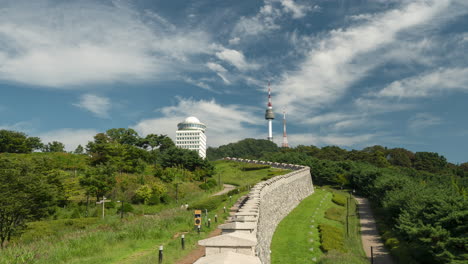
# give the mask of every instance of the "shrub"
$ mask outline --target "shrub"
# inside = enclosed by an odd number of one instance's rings
[[[204,190],[208,190],[213,188],[217,186],[217,181],[214,179],[210,178],[206,183],[203,183],[199,185],[200,188]]]
[[[166,204],[168,204],[169,203],[171,199],[169,195],[166,193],[160,196],[160,202]]]
[[[338,193],[334,193],[333,196],[332,201],[336,204],[341,206],[345,206],[347,201],[347,197],[343,195]]]
[[[160,197],[158,195],[154,195],[150,197],[147,202],[148,205],[156,205],[160,203]]]
[[[321,244],[321,249],[325,252],[327,252],[331,250],[336,250],[341,252],[345,252],[344,245],[344,240],[343,231],[336,227],[324,224],[320,224],[319,227],[320,236]]]
[[[115,208],[116,205],[115,202],[106,202],[105,205],[106,210],[107,209],[111,209]]]
[[[331,220],[339,221],[340,222],[344,222],[344,218],[345,210],[343,207],[335,208],[337,207],[333,207],[326,210],[325,214],[325,218],[327,218]]]
[[[123,211],[124,213],[133,212],[134,210],[133,206],[129,203],[124,203],[123,206]],[[122,207],[120,207],[117,209],[117,213],[121,213]]]
[[[390,238],[385,241],[385,246],[391,249],[397,247],[398,247],[399,243],[399,240],[396,238]]]

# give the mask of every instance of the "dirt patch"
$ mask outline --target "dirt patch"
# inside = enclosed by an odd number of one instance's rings
[[[371,256],[371,246],[372,250],[374,263],[385,264],[393,264],[392,259],[389,253],[384,246],[382,242],[376,226],[374,218],[368,200],[365,198],[355,197],[359,205],[359,213],[361,229],[361,236],[363,248],[368,258],[372,257]]]
[[[205,254],[205,247],[201,246],[198,245],[196,249],[192,250],[187,256],[180,260],[175,263],[177,264],[192,264],[200,258],[204,256]],[[221,235],[221,229],[215,229],[210,233],[208,237],[212,237],[216,236]]]

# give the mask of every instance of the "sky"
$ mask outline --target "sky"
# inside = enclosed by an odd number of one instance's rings
[[[264,117],[267,100],[268,81],[271,85],[273,106],[277,118],[273,122],[274,142],[282,144],[282,111],[287,111],[289,145],[339,146],[350,150],[375,145],[405,148],[415,152],[420,151],[438,152],[454,163],[468,162],[468,134],[468,0],[228,0],[219,1],[209,0],[80,0],[0,0],[0,129],[20,131],[48,142],[56,140],[65,143],[67,150],[74,150],[78,144],[85,145],[97,133],[119,127],[135,129],[142,136],[152,133],[169,135],[174,138],[177,124],[189,116],[195,116],[207,125],[208,146],[217,146],[248,138],[267,138],[267,123]]]

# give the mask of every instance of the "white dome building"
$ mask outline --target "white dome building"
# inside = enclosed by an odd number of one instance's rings
[[[176,132],[176,146],[185,149],[193,150],[197,151],[200,157],[206,158],[206,134],[205,136],[206,125],[200,122],[198,118],[192,116],[187,118],[182,122],[177,125],[178,129]]]

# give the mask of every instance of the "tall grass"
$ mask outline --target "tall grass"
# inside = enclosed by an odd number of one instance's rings
[[[232,199],[221,198],[221,202],[214,205],[208,215],[203,214],[203,226],[200,235],[195,231],[193,211],[189,211],[182,209],[174,202],[167,205],[148,206],[144,205],[135,205],[135,215],[126,216],[122,221],[116,213],[116,208],[106,209],[106,219],[97,217],[70,219],[50,220],[30,223],[30,228],[21,239],[17,239],[0,252],[0,264],[50,264],[69,263],[73,264],[84,263],[157,263],[157,246],[164,245],[164,263],[172,263],[190,253],[196,246],[198,240],[204,238],[228,217],[228,213],[223,213],[223,206],[230,207],[244,192],[237,194],[232,194]],[[192,204],[206,199],[213,193],[199,190],[192,183],[188,183],[183,187],[188,193],[180,199],[180,204]],[[236,181],[254,183],[269,173],[267,169],[249,172],[240,175]],[[180,234],[185,234],[186,248],[183,252],[180,245]],[[216,166],[222,166],[228,171],[235,171],[237,168],[230,168],[232,164],[222,163]],[[93,214],[100,216],[101,212],[99,206],[91,209]],[[212,218],[212,223],[209,229],[205,224],[207,218]],[[214,222],[214,214],[218,214],[219,223]],[[245,178],[254,175],[254,178]]]

